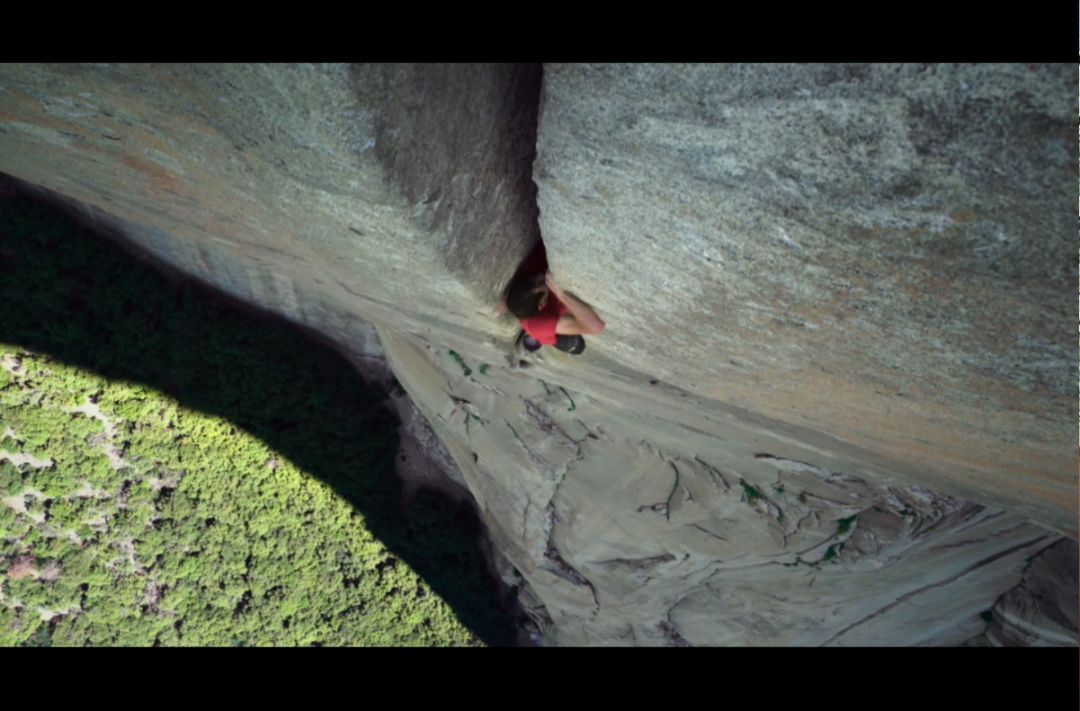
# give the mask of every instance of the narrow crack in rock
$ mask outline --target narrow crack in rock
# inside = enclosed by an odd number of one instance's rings
[[[671,612],[683,601],[681,599],[668,609],[663,620],[658,623],[658,628],[668,641],[669,646],[680,647],[691,647],[692,645],[685,639],[671,619]]]
[[[557,576],[575,585],[588,587],[592,596],[594,604],[594,614],[598,611],[600,606],[596,589],[592,583],[579,571],[571,565],[563,558],[554,541],[554,527],[558,520],[553,504],[549,504],[548,511],[548,517],[549,521],[547,543],[544,556],[545,560],[549,563],[547,569]]]
[[[554,474],[553,469],[550,464],[532,450],[524,440],[518,433],[510,422],[504,418],[504,422],[514,436],[519,445],[528,453],[531,459],[549,473]]]
[[[671,506],[673,498],[680,484],[680,473],[674,462],[668,461],[674,471],[674,479],[671,490],[664,504],[664,512],[666,520],[670,521]]]
[[[711,531],[696,523],[692,523],[690,526],[714,538],[718,539],[727,543],[727,539],[722,536]]]
[[[716,467],[709,464],[696,455],[694,459],[706,468],[707,472],[722,483],[725,489],[725,490],[731,491],[731,486],[721,471]]]
[[[676,560],[675,556],[669,553],[665,553],[650,557],[633,559],[625,558],[618,558],[600,561],[596,561],[594,565],[607,565],[625,567],[635,570],[642,570],[652,568],[659,564]]]
[[[1052,535],[1047,533],[994,554],[978,561],[956,574],[937,582],[926,585],[904,594],[891,603],[868,615],[846,626],[818,646],[825,646],[832,643],[853,629],[885,613],[912,598],[924,592],[945,586],[973,572],[977,569],[1048,538]]]

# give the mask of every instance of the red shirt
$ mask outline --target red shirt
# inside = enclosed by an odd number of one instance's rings
[[[542,344],[552,346],[556,344],[556,329],[559,318],[569,312],[565,305],[553,295],[549,293],[547,305],[537,315],[525,320],[518,320],[524,330]]]
[[[536,315],[527,319],[519,319],[519,323],[524,330],[543,345],[553,346],[556,342],[556,328],[559,318],[569,312],[566,306],[549,291],[547,303],[543,309]],[[545,246],[541,240],[515,273],[515,278],[520,277],[526,278],[545,273],[548,268]]]

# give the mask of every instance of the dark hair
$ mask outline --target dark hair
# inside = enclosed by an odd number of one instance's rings
[[[530,318],[540,313],[539,304],[543,296],[542,292],[534,292],[536,285],[533,280],[526,277],[516,277],[510,284],[507,291],[506,304],[509,311],[520,320]]]

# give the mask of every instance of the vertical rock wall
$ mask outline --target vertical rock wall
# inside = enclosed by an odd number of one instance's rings
[[[536,135],[538,68],[509,66],[70,66],[0,65],[0,170],[77,200],[84,217],[159,260],[315,328],[358,355],[370,347],[363,322],[374,324],[393,370],[456,461],[506,564],[503,571],[551,644],[958,644],[984,633],[986,611],[1021,581],[1025,566],[1077,530],[1074,309],[1074,67],[828,67],[618,66],[546,67]],[[506,351],[517,326],[493,314],[499,291],[536,239],[535,204],[557,281],[596,306],[609,328],[578,358],[546,349],[524,370]]]
[[[1076,219],[1076,65],[548,66],[545,75],[536,175],[543,233],[555,272],[610,318],[603,354],[694,392],[817,431],[890,460],[890,467],[962,495],[1010,507],[1076,535],[1077,484],[1076,392]]]
[[[0,170],[68,196],[125,221],[141,248],[244,299],[261,303],[333,334],[336,327],[306,314],[302,290],[348,303],[364,300],[409,318],[474,329],[512,271],[537,237],[531,168],[539,67],[500,66],[84,65],[1,65],[0,76]]]

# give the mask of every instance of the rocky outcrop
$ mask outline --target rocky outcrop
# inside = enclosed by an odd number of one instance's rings
[[[985,632],[969,642],[970,646],[1073,646],[1077,645],[1078,611],[1076,601],[1078,582],[1077,569],[1078,549],[1075,541],[1062,540],[1040,554],[1026,559],[1021,583],[1001,597],[992,609],[981,614],[981,618],[989,624]]]
[[[507,582],[529,588],[522,599],[541,623],[547,640],[556,644],[691,645],[959,644],[985,629],[980,615],[1018,581],[1025,561],[1062,537],[1010,513],[875,476],[823,450],[801,445],[751,419],[702,415],[703,400],[663,385],[638,395],[627,385],[584,382],[570,356],[547,354],[529,370],[533,379],[496,365],[479,371],[499,356],[496,352],[460,363],[449,353],[467,345],[452,339],[443,347],[382,330],[384,348],[402,382],[454,456],[500,548],[516,568],[506,572]]]
[[[539,67],[46,66],[0,66],[0,170],[78,200],[71,208],[135,249],[322,332],[359,360],[373,348],[365,323],[374,324],[392,370],[454,459],[505,562],[503,573],[550,644],[960,644],[985,632],[983,613],[1019,584],[1030,559],[1058,569],[1069,557],[1048,553],[1077,534],[1075,351],[1072,95],[1075,66],[881,67],[555,66]],[[579,358],[546,349],[524,370],[506,356],[516,325],[494,314],[499,292],[537,238],[536,206],[556,280],[595,306],[609,326]]]

